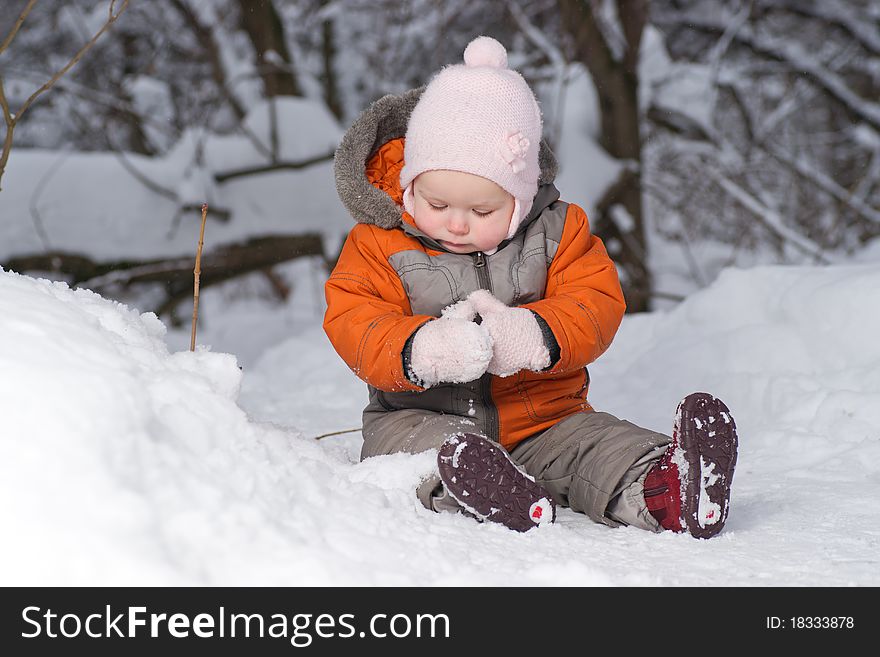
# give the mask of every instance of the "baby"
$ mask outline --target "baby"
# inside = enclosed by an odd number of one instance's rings
[[[332,344],[354,373],[368,384],[369,403],[364,412],[362,457],[437,449],[437,471],[417,488],[416,495],[429,510],[459,512],[523,532],[554,520],[558,503],[609,526],[629,525],[652,531],[672,530],[704,539],[718,534],[726,521],[737,450],[736,424],[724,403],[705,393],[690,394],[677,406],[671,438],[592,408],[587,400],[590,379],[587,367],[609,347],[626,307],[615,268],[581,207],[561,201],[554,183],[557,161],[541,138],[541,112],[532,91],[519,73],[508,68],[505,47],[490,37],[478,37],[465,50],[464,63],[443,68],[426,87],[379,99],[349,129],[335,157],[337,185],[342,201],[357,221],[326,284],[327,310],[323,326]]]

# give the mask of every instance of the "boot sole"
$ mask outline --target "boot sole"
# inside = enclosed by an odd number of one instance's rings
[[[672,457],[678,468],[681,485],[681,522],[695,538],[710,538],[721,532],[729,513],[730,490],[737,459],[738,441],[735,422],[727,406],[720,400],[706,393],[695,393],[688,396],[680,403],[676,413],[674,429],[677,435],[678,445]]]
[[[549,524],[555,521],[555,505],[549,493],[515,463],[501,446],[479,435],[464,433],[452,436],[443,443],[438,454],[438,464],[440,477],[449,494],[464,508],[481,520],[500,523],[515,531],[524,532],[543,524]]]

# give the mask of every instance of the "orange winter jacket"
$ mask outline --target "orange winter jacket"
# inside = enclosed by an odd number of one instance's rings
[[[337,155],[337,181],[343,201],[360,222],[352,229],[325,287],[327,308],[323,327],[335,348],[354,373],[369,385],[372,407],[392,412],[403,408],[424,408],[462,415],[474,420],[480,430],[509,448],[574,413],[593,411],[586,399],[590,379],[586,367],[608,348],[624,314],[625,304],[615,267],[599,238],[591,234],[587,216],[580,207],[559,201],[557,189],[544,179],[531,211],[511,240],[502,243],[492,256],[451,254],[417,229],[411,216],[402,210],[402,193],[398,179],[403,163],[403,139],[398,136],[382,142],[365,162],[365,155],[347,156],[345,140]],[[461,299],[478,287],[488,287],[502,302],[531,309],[547,323],[559,347],[559,359],[543,372],[522,371],[503,378],[487,374],[473,384],[442,384],[426,391],[406,377],[402,353],[406,342],[420,326],[438,316],[443,307]],[[555,165],[544,167],[555,174]]]

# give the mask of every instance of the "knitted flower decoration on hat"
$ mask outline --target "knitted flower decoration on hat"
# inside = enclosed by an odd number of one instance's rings
[[[541,112],[533,92],[519,72],[507,68],[507,53],[503,45],[491,37],[481,36],[471,41],[464,53],[464,64],[446,66],[431,80],[409,118],[405,141],[404,164],[400,174],[400,187],[406,190],[419,174],[433,170],[453,170],[477,175],[493,181],[517,199],[521,215],[512,219],[511,236],[537,193],[540,170],[538,157],[542,127]]]

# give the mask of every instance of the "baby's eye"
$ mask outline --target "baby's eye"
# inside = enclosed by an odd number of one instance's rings
[[[442,210],[446,208],[446,206],[445,205],[439,206],[429,203],[430,207],[436,210]]]
[[[479,216],[484,217],[489,215],[493,213],[494,211],[495,210],[485,211],[485,212],[477,210],[473,210],[474,213]]]

